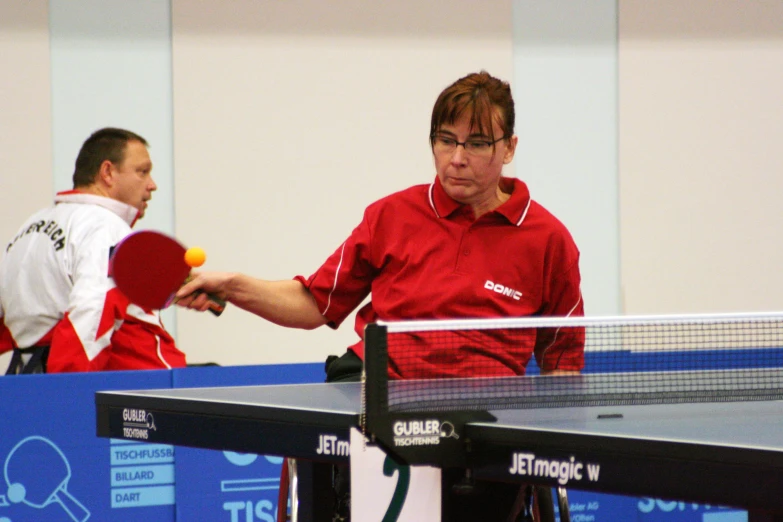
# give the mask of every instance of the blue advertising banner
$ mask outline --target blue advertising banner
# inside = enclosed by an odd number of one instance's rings
[[[122,478],[117,488],[117,472],[132,463],[140,463],[156,460],[160,466],[173,466],[173,448],[164,450],[165,456],[149,457],[155,449],[144,447],[144,456],[138,454],[142,448],[126,452],[118,452],[109,440],[96,438],[94,396],[96,390],[115,389],[165,388],[171,387],[171,374],[167,371],[113,372],[72,375],[17,376],[0,378],[0,393],[4,400],[0,408],[0,461],[3,466],[3,480],[0,484],[0,519],[4,522],[83,522],[87,520],[110,520],[120,522],[146,520],[173,521],[175,515],[173,489],[173,480],[165,480],[165,472],[157,476],[168,483],[152,486],[160,489],[138,500],[139,492],[122,487]]]
[[[287,365],[189,368],[171,371],[101,372],[95,373],[35,375],[0,378],[0,395],[4,399],[0,407],[0,463],[3,475],[0,485],[0,522],[84,522],[88,520],[120,522],[195,520],[229,520],[239,509],[230,504],[225,512],[221,501],[209,515],[204,513],[206,493],[223,488],[236,491],[241,487],[235,481],[249,478],[222,472],[221,464],[225,462],[226,470],[256,468],[250,473],[274,480],[274,492],[263,498],[275,499],[279,480],[279,459],[228,454],[230,461],[223,452],[96,438],[94,395],[99,390],[137,389],[316,382],[323,380],[323,364],[294,364]],[[269,463],[267,468],[249,465],[256,461]],[[276,509],[265,504],[256,511]],[[243,514],[242,521],[250,520]]]
[[[612,522],[616,521],[631,522],[748,522],[748,516],[746,511],[723,507],[647,498],[628,497],[573,490],[568,490],[568,496],[571,522]]]
[[[200,367],[169,371],[112,372],[76,374],[0,377],[0,467],[0,522],[79,522],[94,521],[135,522],[221,521],[230,522],[275,521],[281,458],[275,457],[96,438],[94,392],[108,390],[302,383],[323,381],[323,363],[283,365],[226,367]],[[568,491],[572,522],[746,522],[746,512],[683,502],[615,496],[572,490]],[[148,419],[138,419],[139,424],[149,428]]]

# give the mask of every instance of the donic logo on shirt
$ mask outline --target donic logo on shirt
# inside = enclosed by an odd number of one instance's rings
[[[520,300],[523,294],[521,292],[514,289],[492,281],[491,280],[487,280],[484,285],[484,288],[495,292],[502,295],[513,298],[515,300]]]

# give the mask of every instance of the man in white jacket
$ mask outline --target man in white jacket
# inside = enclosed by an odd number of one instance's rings
[[[76,161],[73,177],[73,190],[57,193],[53,206],[37,212],[27,220],[5,247],[0,265],[0,353],[15,350],[8,374],[136,369],[161,369],[186,366],[185,357],[163,326],[157,310],[146,310],[131,304],[115,286],[108,274],[110,249],[131,232],[131,228],[142,216],[157,186],[151,176],[152,165],[145,138],[124,129],[104,128],[93,133],[83,144]]]

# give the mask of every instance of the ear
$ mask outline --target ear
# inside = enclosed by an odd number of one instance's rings
[[[98,171],[96,178],[101,181],[104,185],[108,187],[112,187],[115,183],[115,172],[113,164],[108,160],[104,160],[101,164]]]
[[[503,163],[506,164],[510,163],[513,159],[518,141],[518,136],[514,135],[507,141],[506,149],[503,160]]]

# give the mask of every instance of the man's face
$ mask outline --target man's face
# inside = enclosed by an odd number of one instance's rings
[[[138,141],[129,141],[126,145],[124,158],[121,164],[113,165],[115,185],[113,197],[118,200],[137,208],[140,212],[139,217],[143,216],[153,192],[157,187],[151,175],[152,163],[146,146]]]
[[[450,151],[439,150],[437,137],[433,151],[437,175],[446,193],[453,199],[464,204],[479,205],[495,196],[503,165],[509,163],[513,158],[516,141],[516,136],[509,140],[501,139],[482,153],[476,146],[471,147],[471,141],[475,145],[481,142],[490,143],[491,138],[470,127],[470,117],[466,115],[452,125],[446,124],[442,125],[436,135],[450,141],[463,143],[468,142],[467,149],[462,144]],[[504,135],[499,123],[493,121],[493,131],[496,139]]]

